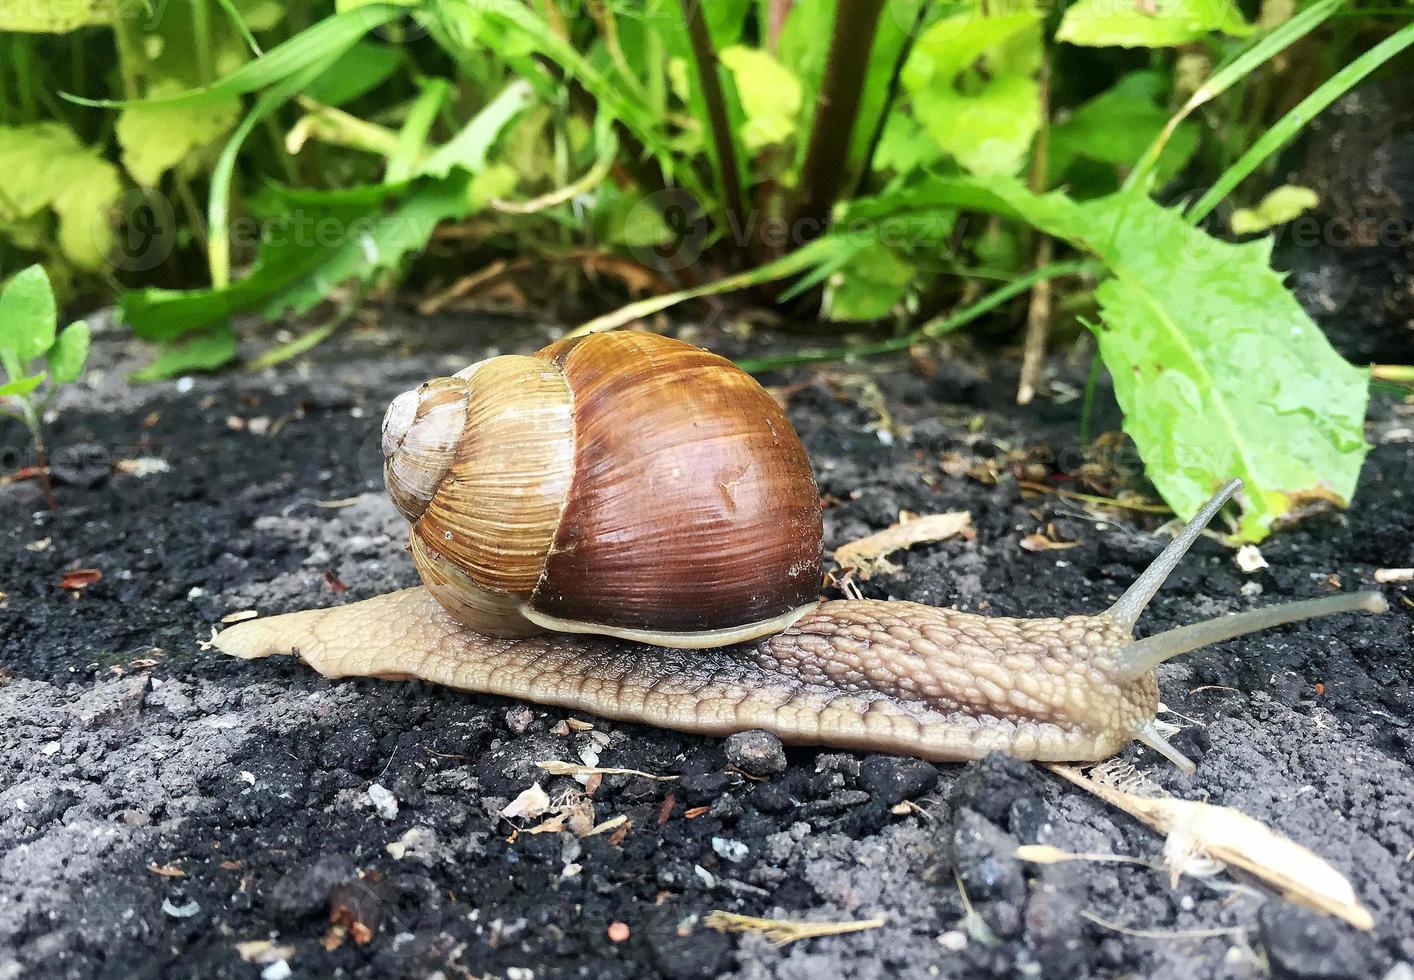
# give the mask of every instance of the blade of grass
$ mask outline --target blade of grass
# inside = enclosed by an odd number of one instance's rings
[[[820,263],[832,260],[839,249],[849,245],[839,239],[822,238],[778,259],[748,271],[731,275],[711,283],[631,303],[617,310],[585,322],[566,335],[571,337],[611,330],[689,300],[758,286],[804,272]]]
[[[333,335],[348,321],[361,306],[372,286],[363,283],[349,302],[324,323],[310,330],[293,340],[270,349],[248,363],[245,368],[250,371],[256,371],[275,366],[307,352]]]
[[[1242,156],[1229,167],[1189,211],[1186,217],[1192,223],[1198,223],[1267,158],[1282,148],[1313,118],[1381,66],[1414,43],[1414,24],[1410,24],[1373,47],[1341,69],[1268,129]]]
[[[315,63],[328,67],[332,55],[342,54],[368,32],[402,16],[407,8],[386,4],[371,4],[346,11],[320,21],[269,51],[264,56],[243,65],[211,85],[162,98],[135,101],[125,100],[89,99],[69,93],[62,93],[63,98],[81,105],[100,108],[120,108],[133,105],[173,107],[207,105],[270,87]]]
[[[1200,87],[1170,119],[1163,130],[1136,164],[1124,184],[1124,190],[1144,189],[1167,143],[1181,122],[1199,107],[1216,97],[1277,54],[1309,33],[1340,9],[1345,0],[1320,0],[1258,40],[1228,64],[1217,70],[1209,80]]]
[[[1012,299],[1025,293],[1039,282],[1072,275],[1084,275],[1103,271],[1103,266],[1097,262],[1084,260],[1049,264],[1036,269],[1027,275],[995,290],[951,315],[932,320],[907,335],[873,344],[814,349],[781,356],[739,360],[736,365],[752,374],[795,365],[824,362],[889,353],[907,349],[921,342],[938,339],[964,327]]]
[[[343,54],[342,49],[327,53],[321,60],[310,63],[265,91],[238,125],[224,146],[211,173],[208,207],[208,262],[213,288],[223,288],[230,284],[230,243],[228,231],[231,187],[235,164],[241,145],[260,121],[321,74]]]

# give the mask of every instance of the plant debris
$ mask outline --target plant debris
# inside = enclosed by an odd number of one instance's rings
[[[1371,930],[1374,924],[1371,914],[1361,905],[1347,879],[1322,858],[1234,808],[1168,797],[1145,797],[1087,777],[1074,767],[1046,764],[1051,771],[1163,833],[1167,838],[1163,854],[1170,870],[1171,884],[1175,884],[1191,856],[1202,856],[1243,869],[1271,885],[1285,898],[1314,910],[1341,918],[1360,929]],[[1098,766],[1091,773],[1117,782],[1127,777]]]
[[[535,818],[546,812],[550,806],[550,798],[538,781],[529,788],[523,791],[509,804],[501,812],[501,816],[507,819],[528,818]]]
[[[968,532],[971,527],[971,514],[966,511],[953,511],[944,513],[919,516],[901,515],[899,522],[886,529],[848,543],[836,549],[834,559],[841,567],[855,570],[861,579],[867,580],[874,574],[895,572],[900,568],[887,560],[891,553],[919,544],[937,542]]]
[[[1414,581],[1414,568],[1381,568],[1374,571],[1373,578],[1376,583],[1386,584],[1404,583]]]
[[[548,760],[535,763],[538,767],[552,775],[571,776],[587,776],[596,774],[607,775],[623,775],[636,776],[659,781],[669,781],[678,779],[678,775],[659,775],[633,769],[602,767],[564,762],[557,760]]]
[[[82,568],[65,572],[62,577],[60,583],[61,588],[73,592],[78,592],[101,581],[103,577],[102,571],[94,568]]]
[[[780,947],[804,939],[838,935],[883,927],[886,920],[882,917],[863,920],[836,922],[807,922],[753,917],[714,909],[706,918],[704,925],[717,931],[727,933],[753,933],[765,936],[774,946]]]

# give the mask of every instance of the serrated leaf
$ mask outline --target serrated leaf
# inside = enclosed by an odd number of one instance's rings
[[[1147,475],[1180,517],[1190,518],[1220,484],[1234,475],[1246,481],[1237,540],[1260,541],[1278,521],[1316,498],[1348,504],[1368,448],[1362,436],[1370,373],[1342,360],[1270,266],[1270,239],[1237,245],[1222,242],[1189,225],[1183,216],[1140,195],[1122,194],[1080,203],[1058,193],[1035,195],[1014,179],[938,178],[852,203],[848,216],[882,218],[905,211],[965,207],[1019,218],[1101,259],[1114,275],[1096,290],[1104,322],[1095,331],[1131,436],[1145,463]]]
[[[1042,227],[1098,254],[1115,275],[1096,291],[1104,324],[1095,332],[1124,416],[1124,427],[1143,457],[1149,478],[1181,517],[1189,518],[1224,480],[1237,475],[1247,482],[1236,539],[1255,542],[1266,536],[1280,518],[1315,498],[1349,504],[1367,448],[1363,433],[1369,373],[1341,359],[1270,266],[1270,240],[1238,245],[1218,241],[1147,198],[1123,194],[1075,205],[1049,195],[1038,199]]]
[[[1057,40],[1085,46],[1171,47],[1197,40],[1213,31],[1239,37],[1249,36],[1255,28],[1246,22],[1232,0],[1129,0],[1123,3],[1112,0],[1079,0],[1066,10],[1056,34]]]
[[[115,20],[118,10],[117,0],[66,0],[62,2],[39,3],[34,0],[0,0],[0,32],[65,33],[84,26],[110,24]]]
[[[49,371],[57,383],[69,383],[78,379],[82,373],[88,354],[90,345],[90,331],[87,323],[83,321],[76,321],[60,332],[47,356]]]
[[[11,352],[23,365],[45,353],[54,343],[57,315],[55,301],[48,277],[42,266],[35,264],[15,274],[0,292],[0,350]]]
[[[755,153],[769,146],[783,144],[794,136],[803,98],[800,80],[766,51],[737,45],[724,49],[719,54],[719,59],[733,75],[746,120],[740,135],[743,144],[750,152]]]
[[[37,375],[16,379],[0,386],[0,396],[25,396],[34,391],[45,379],[46,375],[42,372]]]
[[[1234,211],[1230,219],[1230,230],[1237,235],[1247,235],[1261,232],[1290,221],[1318,205],[1320,200],[1319,195],[1310,189],[1293,185],[1283,185],[1271,191],[1253,208],[1241,208]]]
[[[229,326],[222,325],[190,337],[182,342],[166,346],[151,363],[128,376],[133,383],[145,383],[194,372],[215,371],[234,359],[236,352],[236,336]]]

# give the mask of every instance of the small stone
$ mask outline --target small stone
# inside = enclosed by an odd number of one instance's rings
[[[924,793],[936,783],[938,771],[933,765],[923,760],[883,755],[872,755],[865,759],[860,766],[860,779],[866,789],[878,800],[888,807]]]
[[[718,837],[712,837],[712,849],[723,859],[733,863],[739,863],[745,860],[749,855],[749,847],[740,841],[734,839]]]
[[[967,764],[954,783],[949,801],[955,809],[968,808],[999,825],[1005,820],[1012,805],[1023,796],[1034,796],[1039,787],[1034,767],[1029,763],[993,751],[982,759]]]
[[[274,962],[264,968],[261,973],[262,980],[288,980],[292,975],[292,971],[286,960],[281,959]]]
[[[535,719],[534,711],[525,705],[519,705],[506,710],[505,719],[507,728],[514,734],[518,736],[526,732]]]
[[[778,813],[786,811],[794,805],[788,791],[777,783],[762,783],[755,787],[751,792],[748,799],[751,804],[764,813]]]
[[[388,789],[377,783],[372,783],[367,792],[370,801],[377,815],[384,820],[391,820],[397,817],[399,810],[397,798]]]
[[[1024,844],[1051,844],[1055,834],[1055,822],[1053,810],[1044,800],[1036,796],[1025,796],[1016,800],[1009,809],[1007,819],[1007,828]]]
[[[1267,951],[1273,977],[1283,980],[1352,980],[1375,975],[1368,943],[1363,943],[1350,927],[1335,919],[1298,906],[1276,900],[1268,900],[1258,913],[1261,942]]]
[[[200,910],[200,905],[194,900],[189,900],[179,905],[175,904],[169,899],[164,899],[162,909],[166,914],[174,918],[181,919],[188,918],[197,914]]]
[[[756,777],[765,777],[783,772],[787,764],[784,748],[779,738],[765,731],[754,730],[731,735],[725,741],[724,747],[728,761],[743,773]]]

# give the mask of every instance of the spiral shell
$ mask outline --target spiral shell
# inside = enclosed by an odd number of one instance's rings
[[[529,356],[497,356],[398,396],[384,420],[385,476],[392,501],[412,523],[411,550],[426,585],[453,615],[484,634],[520,637],[547,630],[609,634],[671,646],[706,647],[743,641],[781,630],[815,602],[820,582],[821,515],[819,497],[805,450],[779,406],[753,379],[728,361],[690,345],[653,334],[622,332],[565,340]]]

